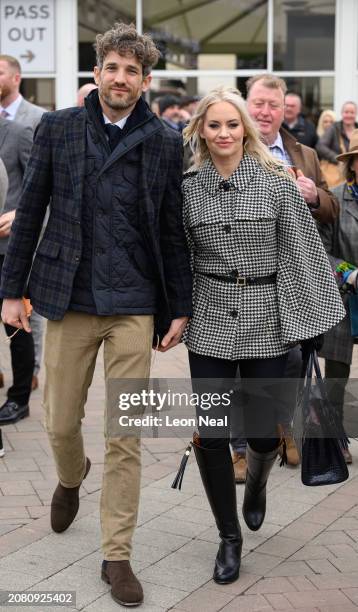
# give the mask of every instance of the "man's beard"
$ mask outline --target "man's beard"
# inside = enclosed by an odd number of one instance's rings
[[[111,96],[110,92],[104,92],[100,86],[99,88],[99,94],[108,107],[114,110],[124,110],[131,107],[136,103],[138,98],[134,97],[129,91],[126,98],[113,100]]]
[[[0,102],[1,100],[1,99],[5,99],[7,97],[11,94],[11,91],[7,85],[2,86],[4,87],[0,87]]]

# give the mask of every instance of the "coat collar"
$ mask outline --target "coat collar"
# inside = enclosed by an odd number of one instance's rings
[[[74,194],[74,199],[80,202],[82,195],[85,166],[86,138],[86,114],[84,108],[80,108],[72,121],[66,121],[64,129],[65,141],[65,145],[68,158],[70,177],[72,182]]]
[[[197,177],[199,181],[208,192],[212,195],[216,194],[221,189],[223,184],[228,184],[231,189],[235,189],[242,192],[251,181],[252,178],[259,168],[259,163],[251,156],[245,153],[239,165],[230,177],[226,180],[218,173],[211,159],[206,160],[198,171]]]
[[[358,220],[358,202],[353,198],[348,189],[346,184],[344,184],[343,187],[343,195],[342,193],[343,206],[341,206],[342,212],[342,213],[346,212],[351,215],[357,220]]]
[[[281,127],[279,131],[280,134],[283,142],[284,147],[288,154],[290,155],[290,151],[301,152],[301,145],[292,134],[282,127]]]
[[[148,175],[148,187],[151,188],[158,170],[164,130],[162,123],[153,113],[152,117],[142,125],[132,130],[123,137],[119,144],[107,160],[100,172],[101,174],[105,171],[114,163],[131,149],[146,141],[148,150],[145,165]],[[69,164],[70,177],[72,182],[74,193],[74,197],[80,204],[82,196],[85,167],[86,147],[86,136],[87,116],[85,108],[80,108],[73,120],[65,123],[65,143]],[[155,143],[150,140],[156,134]],[[155,152],[150,145],[156,146]]]

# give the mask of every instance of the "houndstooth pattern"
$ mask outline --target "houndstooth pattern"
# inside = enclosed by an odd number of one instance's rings
[[[183,184],[184,208],[184,223],[191,252],[194,275],[194,311],[183,338],[189,349],[197,353],[226,359],[261,358],[275,357],[284,353],[296,342],[313,337],[331,328],[344,317],[345,311],[324,249],[309,210],[293,181],[265,170],[253,157],[245,155],[238,168],[228,180],[224,181],[209,160],[199,170],[186,175]],[[241,276],[264,276],[277,273],[276,284],[239,287],[199,274],[206,273],[225,275],[236,272]]]

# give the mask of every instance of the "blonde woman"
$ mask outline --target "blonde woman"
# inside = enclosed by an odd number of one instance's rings
[[[334,111],[330,109],[327,109],[322,111],[319,117],[316,131],[319,138],[333,125],[336,120],[336,115]]]
[[[183,135],[194,151],[195,169],[185,175],[183,184],[184,206],[184,221],[191,253],[195,282],[193,315],[185,334],[194,389],[203,391],[202,378],[234,380],[238,367],[242,379],[280,378],[284,375],[287,353],[292,344],[304,341],[305,350],[311,347],[312,339],[340,321],[345,313],[327,258],[310,213],[294,182],[261,141],[238,90],[219,88],[202,99]],[[239,575],[242,539],[237,512],[234,473],[229,447],[229,425],[212,438],[208,429],[199,428],[199,436],[192,443],[202,479],[217,525],[221,541],[214,568],[214,581],[223,584],[236,580]],[[264,403],[250,393],[244,403],[245,432],[248,439],[247,458],[248,468],[243,507],[244,520],[251,530],[259,529],[265,517],[267,479],[277,456],[280,441],[277,436],[276,399],[266,396]]]

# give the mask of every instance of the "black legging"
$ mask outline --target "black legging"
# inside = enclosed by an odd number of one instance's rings
[[[223,379],[235,381],[236,374],[239,366],[241,379],[255,378],[260,379],[281,379],[284,375],[287,358],[287,354],[275,358],[230,360],[200,355],[189,351],[189,361],[193,386],[193,391],[199,393],[204,391],[204,386],[196,379]],[[277,407],[275,398],[265,397],[264,405],[257,395],[248,394],[244,406],[244,419],[247,432],[257,431],[258,437],[248,437],[248,442],[251,448],[258,452],[269,452],[277,448],[279,441],[277,434]],[[201,445],[207,448],[222,448],[229,446],[230,438],[230,424],[222,437],[203,437],[199,427]]]
[[[34,368],[34,345],[32,333],[25,332],[24,330],[17,331],[17,328],[4,323],[5,330],[8,337],[17,332],[10,341],[10,349],[13,380],[13,384],[9,388],[7,392],[8,400],[14,401],[20,405],[24,405],[28,404],[31,391],[31,386]],[[0,276],[2,268],[5,255],[0,255]],[[2,305],[2,300],[0,300],[0,310]]]

